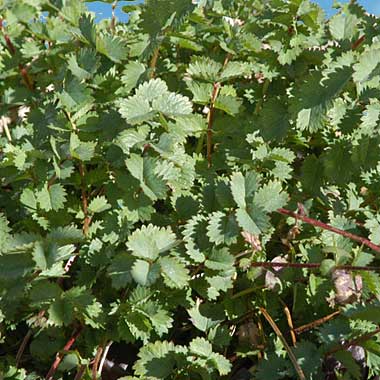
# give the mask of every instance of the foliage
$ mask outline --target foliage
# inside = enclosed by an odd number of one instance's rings
[[[114,18],[97,23],[80,0],[0,0],[0,377],[6,379],[77,378],[95,379],[103,350],[113,341],[128,364],[124,379],[338,379],[370,379],[380,374],[379,307],[380,278],[377,271],[380,237],[379,188],[380,115],[380,22],[354,2],[337,4],[338,13],[327,22],[321,9],[309,0],[146,0],[144,4],[123,7],[130,15],[129,23],[121,24]]]

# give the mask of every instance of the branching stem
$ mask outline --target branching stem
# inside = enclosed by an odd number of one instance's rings
[[[360,345],[360,343],[362,343],[370,339],[376,335],[380,333],[380,327],[377,327],[374,331],[370,332],[359,337],[354,339],[352,339],[341,345],[339,345],[329,351],[325,354],[327,356],[339,351],[343,350],[347,350],[350,346]]]
[[[321,265],[321,263],[296,263],[274,262],[255,262],[251,263],[251,267],[274,268],[285,268],[314,269],[318,269]],[[341,265],[333,268],[339,270],[358,271],[380,271],[380,267],[362,266]]]
[[[324,317],[318,319],[314,321],[294,329],[294,331],[296,334],[300,334],[314,328],[319,326],[329,321],[337,316],[341,314],[342,313],[338,310]]]
[[[66,352],[69,351],[72,346],[78,338],[80,336],[82,329],[82,327],[81,327],[77,329],[67,342],[62,351],[57,354],[55,359],[50,369],[45,378],[45,380],[51,380],[53,377],[58,368],[58,367],[62,360]]]
[[[8,34],[5,33],[3,23],[3,19],[0,18],[0,29],[2,33],[7,46],[8,50],[13,57],[15,55],[17,51]],[[21,76],[26,86],[30,91],[34,90],[33,86],[33,82],[30,77],[26,69],[21,63],[18,65]]]
[[[307,217],[308,216],[298,214],[289,210],[280,207],[277,211],[281,214],[293,217],[297,220],[300,220],[306,223],[335,233],[345,237],[352,240],[356,241],[368,247],[377,252],[380,252],[380,246],[376,245],[369,240],[360,236],[354,234],[340,229],[324,223],[315,219]]]
[[[299,380],[306,380],[306,378],[301,367],[300,366],[297,361],[297,359],[293,351],[287,342],[282,333],[275,322],[265,308],[261,307],[260,310],[263,315],[274,331],[284,346],[293,365],[296,372],[298,376]]]

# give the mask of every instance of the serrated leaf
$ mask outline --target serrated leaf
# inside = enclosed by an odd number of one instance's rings
[[[114,62],[119,63],[126,58],[128,53],[128,49],[126,41],[117,36],[114,36],[107,34],[103,35],[98,35],[96,39],[96,47],[97,51],[104,55],[108,58]]]
[[[139,156],[136,154],[132,154],[129,159],[125,161],[126,165],[132,176],[139,180],[142,188],[144,192],[150,199],[155,200],[166,197],[167,188],[165,182],[156,174],[155,167],[155,162],[153,159]]]
[[[259,116],[259,123],[261,132],[265,140],[274,140],[279,141],[285,136],[287,132],[290,127],[288,111],[286,107],[283,99],[274,99],[272,98],[265,102]]]
[[[358,62],[353,67],[354,71],[353,76],[354,81],[359,84],[370,80],[374,77],[380,75],[380,66],[379,62],[380,58],[380,49],[369,49],[362,53],[360,57]]]
[[[259,235],[267,229],[268,225],[268,218],[260,208],[256,207],[250,207],[246,209],[240,208],[236,209],[236,218],[240,226],[243,230],[248,232],[254,235]]]
[[[154,260],[158,258],[159,254],[164,252],[170,249],[175,245],[176,241],[176,237],[170,228],[160,228],[151,224],[147,226],[143,226],[139,229],[135,230],[132,235],[130,235],[128,239],[127,246],[132,252],[134,256],[146,259]]]
[[[207,229],[207,235],[212,243],[214,243],[217,245],[223,244],[230,245],[236,242],[239,234],[239,228],[235,218],[233,214],[227,215],[222,212],[217,211],[210,216],[210,220]]]
[[[301,182],[305,190],[309,192],[313,195],[319,194],[321,187],[323,183],[323,165],[322,161],[313,155],[309,155],[305,160],[302,167],[302,171]]]
[[[233,96],[219,95],[216,100],[214,104],[215,108],[223,111],[232,116],[233,116],[239,113],[240,108],[242,104],[242,100]]]
[[[153,100],[152,104],[152,108],[157,111],[160,112],[169,117],[173,117],[182,116],[188,115],[192,113],[192,105],[190,101],[187,97],[177,94],[173,93],[169,93],[168,95],[157,98]]]
[[[70,137],[70,152],[73,157],[78,159],[82,161],[90,161],[93,157],[95,153],[95,149],[97,144],[97,142],[89,141],[87,142],[81,141],[76,133],[72,133]]]
[[[45,183],[44,187],[40,190],[36,192],[36,198],[40,208],[45,211],[57,211],[63,208],[66,201],[66,195],[67,195],[65,190],[61,184],[54,184],[48,188],[48,183]]]
[[[187,268],[180,262],[176,258],[167,256],[160,258],[159,263],[161,267],[162,275],[164,279],[165,284],[171,288],[183,288],[188,285],[189,277],[189,272]]]
[[[254,199],[254,204],[258,205],[261,209],[267,212],[271,212],[275,211],[279,208],[283,207],[288,201],[288,196],[286,192],[284,192],[281,183],[278,181],[269,181],[268,183],[263,185],[255,194]]]
[[[25,188],[22,193],[20,197],[20,202],[29,208],[33,210],[35,210],[37,207],[37,200],[34,193],[31,189]]]
[[[189,347],[190,351],[196,355],[197,355],[209,358],[212,353],[212,344],[205,339],[200,337],[194,339],[190,342]]]
[[[192,78],[196,78],[208,81],[213,83],[218,82],[220,70],[222,69],[222,65],[220,63],[213,60],[207,57],[198,57],[192,62],[191,62],[187,70],[187,72]]]
[[[135,88],[146,69],[144,64],[137,62],[132,61],[126,64],[122,75],[121,80],[124,85],[124,89],[126,93],[128,93],[133,89]]]
[[[331,18],[329,24],[330,31],[333,38],[340,41],[345,40],[350,40],[354,37],[357,32],[357,26],[360,20],[356,16],[350,13],[339,13]]]
[[[132,281],[132,277],[130,272],[132,267],[133,262],[133,258],[128,254],[119,254],[113,259],[111,264],[107,270],[108,274],[111,278],[112,282],[112,286],[118,289],[125,287]]]
[[[93,213],[100,213],[107,210],[111,208],[111,206],[108,202],[105,196],[98,196],[94,198],[93,198],[90,203],[88,207],[88,210]]]
[[[299,90],[295,94],[295,99],[293,102],[293,107],[296,111],[297,117],[297,127],[301,130],[307,130],[311,132],[315,132],[323,127],[328,109],[332,106],[332,102],[335,97],[339,95],[350,79],[352,75],[352,69],[348,66],[343,66],[330,74],[326,79],[322,80],[321,74],[317,72],[313,73],[301,86]]]
[[[142,20],[141,25],[144,31],[154,38],[158,34],[166,28],[170,27],[175,29],[180,25],[185,15],[189,13],[194,8],[194,4],[187,0],[146,0],[142,8],[141,17]]]

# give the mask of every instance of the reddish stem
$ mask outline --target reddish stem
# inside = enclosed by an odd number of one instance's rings
[[[360,343],[364,342],[370,339],[374,336],[380,333],[380,326],[373,331],[363,335],[357,338],[350,340],[345,343],[341,345],[337,346],[329,351],[325,354],[327,356],[339,351],[343,350],[347,350],[350,346],[360,345]]]
[[[284,215],[290,216],[296,219],[296,220],[300,220],[306,223],[335,233],[345,237],[352,240],[356,241],[368,247],[377,252],[380,252],[380,246],[373,243],[369,240],[360,236],[354,234],[340,229],[324,223],[315,219],[310,218],[306,216],[298,214],[289,210],[282,208],[280,208],[276,211]]]
[[[13,57],[16,53],[16,48],[12,42],[8,34],[4,33],[3,19],[0,19],[0,30],[2,31],[6,44],[7,48]],[[25,83],[25,84],[29,90],[33,91],[33,83],[26,69],[21,63],[18,65],[20,73]]]
[[[300,334],[304,332],[319,326],[323,324],[341,314],[341,311],[338,310],[326,316],[314,321],[294,329],[294,331],[296,334]]]
[[[103,352],[103,345],[99,345],[99,347],[98,347],[92,368],[92,380],[96,380],[97,379],[97,375],[99,364],[101,360]]]
[[[352,44],[352,50],[355,50],[365,41],[366,37],[364,34],[363,36],[362,36],[356,41]]]
[[[58,368],[58,367],[62,360],[66,352],[69,351],[72,346],[75,342],[79,336],[82,330],[82,327],[79,327],[74,333],[67,342],[62,351],[58,353],[57,354],[55,360],[52,365],[48,373],[45,378],[45,380],[51,380],[53,377]]]
[[[251,263],[252,267],[275,268],[275,267],[290,268],[301,268],[313,269],[318,268],[322,265],[319,263],[294,263],[274,262],[255,262]],[[358,266],[342,265],[334,267],[334,269],[342,270],[357,271],[380,271],[380,267]]]

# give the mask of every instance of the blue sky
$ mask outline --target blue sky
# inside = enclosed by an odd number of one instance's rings
[[[98,1],[88,3],[88,9],[96,13],[98,20],[102,18],[107,18],[111,17],[111,4],[105,3]],[[359,0],[358,2],[366,8],[368,12],[380,15],[380,0]],[[314,0],[315,2],[320,4],[326,11],[329,16],[335,11],[331,8],[334,1],[332,0]],[[116,10],[116,14],[118,18],[122,21],[127,21],[128,17],[121,9],[123,5],[127,5],[127,1],[119,1],[118,6]],[[142,1],[136,0],[135,4]],[[128,2],[130,4],[132,2]]]

